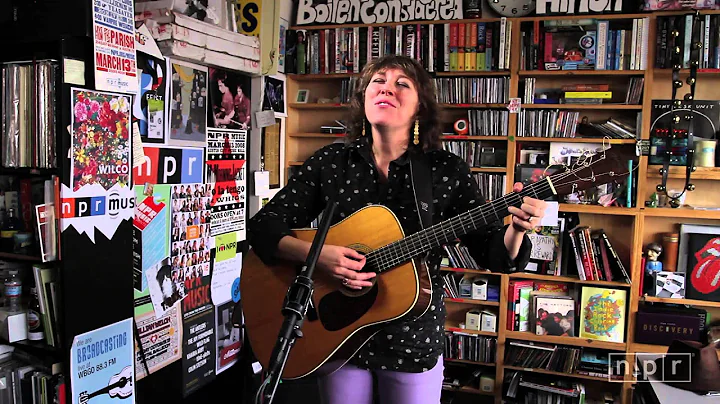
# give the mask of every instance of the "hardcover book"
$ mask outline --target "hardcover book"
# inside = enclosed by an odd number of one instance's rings
[[[624,342],[625,336],[627,291],[618,289],[603,288],[597,287],[583,287],[581,293],[580,316],[581,322],[579,334],[580,338],[586,338],[611,342]]]

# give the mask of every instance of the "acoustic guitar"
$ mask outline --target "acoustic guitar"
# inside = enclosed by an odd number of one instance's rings
[[[340,281],[320,271],[314,271],[314,292],[301,329],[303,337],[297,339],[288,357],[282,377],[287,380],[331,373],[340,367],[382,327],[391,321],[416,319],[428,309],[432,293],[429,273],[422,257],[432,249],[455,240],[460,236],[499,221],[509,215],[508,206],[521,206],[523,197],[545,199],[554,195],[565,195],[621,179],[629,174],[628,161],[634,157],[634,147],[616,150],[606,149],[535,183],[525,185],[521,192],[509,194],[408,236],[404,232],[396,216],[387,208],[376,205],[364,207],[330,228],[324,244],[346,246],[365,254],[366,264],[362,271],[374,271],[373,286],[359,291],[344,287]],[[270,357],[284,319],[281,310],[287,293],[302,265],[286,262],[276,265],[265,265],[251,249],[244,262],[240,285],[246,328],[251,347],[265,370],[268,366]],[[295,229],[293,236],[311,243],[316,231],[312,229]]]

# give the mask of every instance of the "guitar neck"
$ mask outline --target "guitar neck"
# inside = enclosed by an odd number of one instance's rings
[[[367,257],[368,261],[380,272],[390,269],[411,259],[429,250],[451,242],[461,236],[487,226],[493,223],[501,222],[509,213],[509,206],[520,207],[523,197],[530,197],[538,199],[544,199],[555,194],[552,183],[549,177],[538,182],[525,186],[521,192],[514,192],[441,222],[402,239],[371,252]]]

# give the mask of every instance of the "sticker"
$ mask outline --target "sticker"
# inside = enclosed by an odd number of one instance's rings
[[[233,283],[232,290],[232,298],[235,303],[239,302],[241,297],[240,292],[240,279],[238,276]]]

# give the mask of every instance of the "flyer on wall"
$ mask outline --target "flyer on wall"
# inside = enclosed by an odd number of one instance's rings
[[[167,81],[167,65],[164,60],[138,51],[137,55],[138,61],[139,89],[133,105],[133,119],[138,122],[139,135],[143,143],[165,143],[165,101]]]
[[[212,268],[211,291],[212,300],[216,310],[216,338],[217,346],[216,373],[220,373],[229,368],[237,361],[242,344],[242,313],[239,309],[240,295],[240,279],[242,263],[242,254],[238,252],[237,232],[231,232],[215,237],[214,259]]]
[[[94,404],[113,403],[135,404],[135,371],[133,353],[133,321],[131,317],[113,324],[74,337],[70,352],[71,396],[71,404],[83,404],[90,402]]]
[[[166,119],[168,141],[169,145],[204,147],[206,142],[208,91],[207,90],[208,77],[208,67],[177,60],[168,59],[168,70],[171,79],[168,87],[167,106],[166,110],[169,115]]]
[[[107,190],[115,185],[126,186],[130,184],[131,169],[130,154],[131,147],[130,138],[130,107],[132,103],[132,97],[128,95],[71,88],[72,106],[71,122],[72,136],[71,167],[70,187],[74,192],[87,185],[98,184]]]
[[[246,239],[246,198],[245,194],[246,184],[246,162],[245,158],[247,137],[247,130],[234,130],[214,128],[209,128],[206,161],[207,166],[206,181],[212,187],[211,214],[211,235],[215,236],[231,232],[237,232],[239,242]]]
[[[134,13],[134,0],[93,0],[93,32],[94,44],[95,86],[98,90],[122,92],[135,94],[138,89],[136,63]]]
[[[136,376],[138,380],[180,359],[182,355],[182,345],[183,331],[181,313],[179,303],[173,306],[160,317],[156,317],[151,304],[148,291],[142,292],[135,291],[135,320],[138,330],[140,344],[135,339],[135,358]]]

